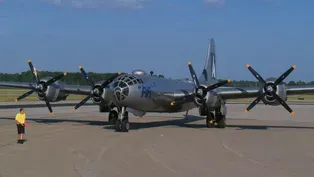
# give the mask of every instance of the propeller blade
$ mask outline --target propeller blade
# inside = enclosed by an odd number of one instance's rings
[[[228,83],[231,83],[231,80],[229,79],[221,82],[219,82],[215,84],[211,85],[204,90],[206,92],[207,92],[214,89],[224,85]]]
[[[47,81],[46,84],[48,86],[55,82],[55,81],[59,80],[63,77],[66,76],[67,73],[66,72],[64,73],[59,75]]]
[[[188,62],[188,65],[192,79],[197,89],[198,88],[200,87],[198,79],[196,74],[192,66],[191,62]]]
[[[256,107],[256,104],[258,104],[262,98],[265,94],[266,93],[259,95],[247,108],[245,111],[246,112],[250,111],[255,105]]]
[[[277,85],[281,83],[295,68],[296,70],[296,65],[295,65],[291,67],[284,73],[278,78],[277,79],[274,83],[274,85]]]
[[[294,112],[293,111],[289,106],[288,106],[284,100],[282,100],[280,96],[278,96],[275,92],[274,96],[285,109],[293,115],[296,113]]]
[[[89,95],[85,98],[73,108],[74,111],[78,109],[78,108],[84,104],[90,99],[92,95]]]
[[[38,76],[36,71],[35,73],[34,67],[31,61],[32,60],[28,60],[28,63],[32,73],[35,78],[38,84],[40,81],[39,76]]]
[[[272,96],[287,110],[293,115],[295,114],[291,108],[287,105],[285,101],[281,99],[281,97],[276,94],[275,90],[266,90],[265,86],[266,84],[265,80],[249,65],[247,64],[246,66],[250,71],[260,82],[264,83],[264,90],[265,92],[257,97],[249,106],[245,111],[246,112],[247,112],[255,106],[266,94],[266,93],[271,95]],[[271,87],[275,87],[279,84],[295,69],[296,69],[296,67],[295,65],[291,67],[284,73],[278,78],[277,78],[273,84],[271,83],[269,83]]]
[[[86,72],[85,71],[82,66],[79,66],[79,68],[84,77],[84,78],[90,86],[95,87],[94,82],[91,80],[89,78]]]
[[[121,72],[117,72],[119,73],[116,73],[111,77],[104,82],[100,87],[100,89],[102,89],[108,85],[110,83],[117,77],[121,74]]]
[[[25,93],[16,99],[16,102],[18,102],[18,101],[23,99],[35,92],[36,89],[34,87],[33,89]]]
[[[45,94],[42,96],[44,97],[44,101],[45,101],[48,108],[50,112],[50,114],[53,114],[53,111],[49,102]]]
[[[246,66],[249,70],[254,76],[258,81],[264,84],[266,84],[265,80],[252,68],[248,63]]]

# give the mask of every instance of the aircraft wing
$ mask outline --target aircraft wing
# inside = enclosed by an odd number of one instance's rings
[[[61,89],[66,93],[70,94],[83,95],[89,95],[91,87],[90,86],[72,85],[63,84],[61,85],[53,84],[49,86],[51,86],[57,88],[63,87]],[[36,83],[35,82],[31,83],[21,82],[2,82],[4,81],[0,82],[0,86],[7,87],[15,88],[26,89],[31,89],[34,87],[36,87]]]
[[[30,83],[14,82],[4,82],[6,81],[2,82],[4,81],[0,82],[0,86],[2,86],[14,88],[29,89],[33,89],[31,88],[37,84],[34,83]]]
[[[259,96],[261,92],[261,88],[251,87],[221,87],[223,88],[218,88],[218,95],[222,97],[220,98],[227,99],[232,99],[251,98],[255,98]],[[286,94],[289,95],[309,94],[314,94],[314,85],[308,85],[303,86],[285,86],[286,88]]]

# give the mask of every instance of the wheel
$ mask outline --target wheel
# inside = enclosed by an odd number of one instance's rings
[[[117,119],[118,119],[118,115],[117,111],[113,110],[111,111],[110,112],[108,118],[109,124],[114,125]]]
[[[214,127],[214,122],[215,124],[214,119],[214,114],[211,112],[210,111],[207,115],[206,120],[206,124],[207,128],[211,128]]]
[[[122,123],[118,118],[115,122],[115,129],[118,133],[119,132],[122,130]]]
[[[129,123],[130,122],[126,119],[125,118],[122,122],[121,126],[122,132],[128,132],[129,130],[129,126],[130,128]]]
[[[219,128],[225,128],[226,126],[226,116],[224,115],[220,115],[217,121],[218,127]]]

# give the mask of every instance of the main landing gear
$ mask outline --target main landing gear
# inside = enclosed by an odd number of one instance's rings
[[[119,114],[117,111],[113,110],[110,111],[108,119],[109,119],[109,124],[114,125],[116,131],[119,132],[128,132],[130,127],[128,117],[128,112],[126,111],[126,107],[121,107],[123,108],[118,108]]]
[[[219,111],[215,111],[215,116],[214,113],[210,112],[207,114],[206,119],[206,126],[209,128],[211,128],[215,126],[215,122],[216,123],[218,128],[225,128],[226,126],[226,116],[224,115]]]

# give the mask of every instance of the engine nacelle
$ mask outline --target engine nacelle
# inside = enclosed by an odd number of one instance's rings
[[[103,98],[98,97],[94,95],[91,100],[94,101],[92,102],[98,105],[111,105],[109,104],[110,100],[113,100],[113,90],[107,87],[108,88],[104,88],[103,91],[102,95],[100,96]],[[102,84],[98,83],[94,85],[96,85],[96,87],[100,87],[100,85]]]
[[[112,109],[112,105],[113,93],[112,89],[108,87],[105,87],[102,92],[101,98],[94,95],[91,99],[95,105],[96,104],[99,105],[99,112],[108,112]],[[104,81],[100,81],[95,84],[97,86],[95,87],[100,87],[101,85]]]
[[[65,87],[64,86],[65,84],[64,83],[60,81],[57,81],[50,85],[49,85],[44,93],[46,96],[49,102],[57,102],[62,100],[66,100],[66,99],[69,94],[65,93],[64,90]],[[43,94],[39,93],[37,94],[36,94],[38,98],[39,99],[43,101],[44,99]],[[46,77],[41,80],[47,82],[48,80],[53,77]]]
[[[287,96],[286,85],[283,83],[279,84],[278,84],[275,89],[276,89],[276,94],[280,97],[285,101],[287,101]],[[268,95],[268,94],[262,98],[262,102],[267,105],[274,106],[280,105],[280,104],[272,95]],[[266,80],[265,79],[266,83],[274,83],[274,80],[276,79],[270,78]],[[266,85],[266,88],[263,87],[261,90],[262,93],[265,93],[265,89],[268,89]],[[269,89],[271,89],[270,87]]]
[[[207,108],[202,107],[202,103],[200,98],[195,97],[195,101],[196,103],[199,107],[199,113],[201,116],[206,115],[208,111],[214,111],[214,109],[221,106],[221,101],[218,96],[217,92],[213,91],[208,91],[204,99],[207,106]],[[206,88],[206,87],[202,85],[199,87],[203,88],[202,87]]]

